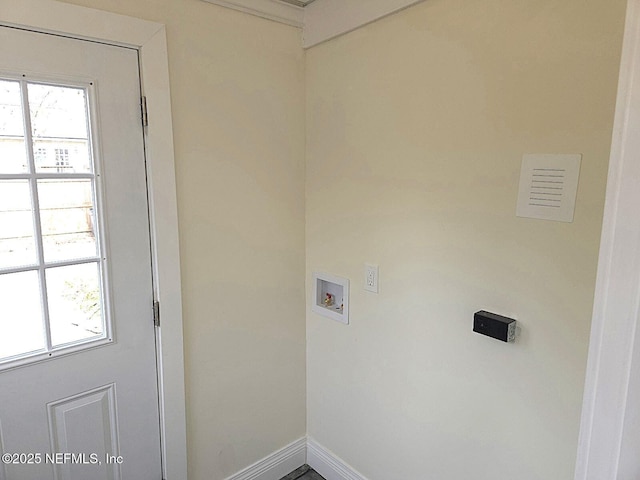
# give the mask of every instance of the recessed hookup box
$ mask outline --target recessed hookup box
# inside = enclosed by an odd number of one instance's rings
[[[482,310],[475,313],[473,331],[505,342],[511,342],[515,341],[516,333],[516,320],[493,313]]]

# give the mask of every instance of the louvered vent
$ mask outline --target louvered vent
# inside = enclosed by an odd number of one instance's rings
[[[540,154],[536,155],[524,155],[522,165],[516,216],[568,222],[573,221],[581,158],[580,154],[563,154],[559,155]]]

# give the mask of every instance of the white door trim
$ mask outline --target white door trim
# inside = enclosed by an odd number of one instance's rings
[[[633,438],[627,430],[630,417],[640,412],[640,406],[627,401],[629,397],[639,395],[640,389],[637,383],[629,383],[633,375],[640,374],[640,366],[634,356],[640,354],[640,342],[635,342],[639,317],[640,287],[640,217],[638,207],[640,203],[640,0],[629,0],[628,5],[607,188],[589,352],[575,480],[620,480],[629,478],[624,473],[621,451],[631,446],[640,447],[640,434]],[[636,456],[636,470],[640,467]]]
[[[156,295],[161,302],[162,312],[162,326],[159,333],[159,366],[164,469],[164,477],[168,480],[183,480],[187,477],[185,395],[180,267],[176,191],[166,34],[164,25],[148,21],[50,0],[0,0],[0,25],[24,27],[29,29],[133,47],[139,50],[141,62],[142,90],[147,99],[149,120],[146,139],[153,263]]]

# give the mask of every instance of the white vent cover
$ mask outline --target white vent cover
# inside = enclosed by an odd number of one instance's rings
[[[581,154],[528,154],[523,156],[516,215],[522,217],[568,222],[573,221],[581,158]]]

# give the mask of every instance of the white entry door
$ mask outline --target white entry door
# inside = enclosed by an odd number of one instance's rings
[[[0,450],[2,454],[1,480],[161,480],[159,415],[149,231],[138,59],[137,50],[21,30],[0,27]]]

